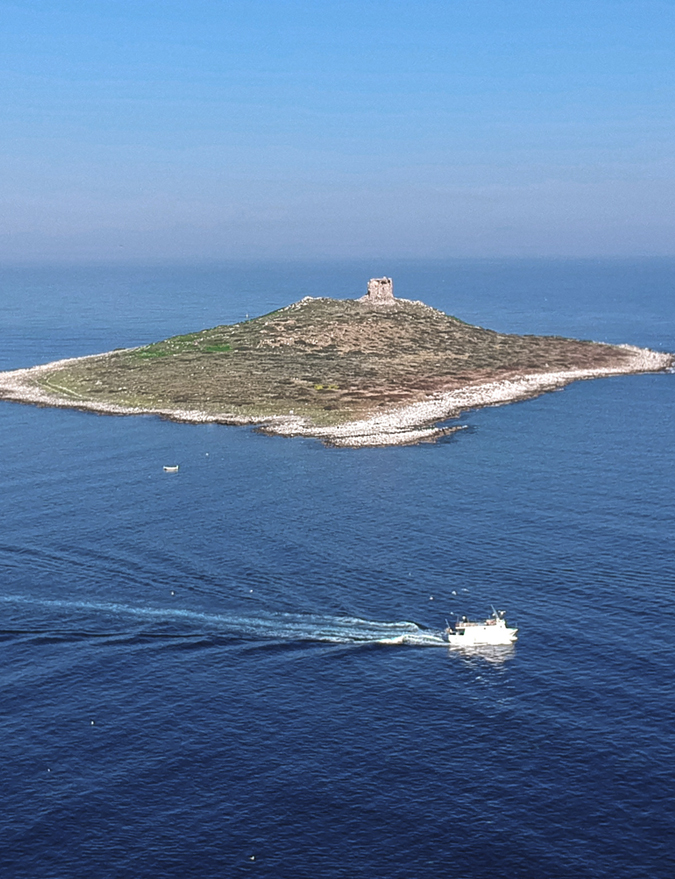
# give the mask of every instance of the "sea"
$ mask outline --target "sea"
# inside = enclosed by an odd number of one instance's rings
[[[269,437],[247,427],[179,424],[149,416],[116,417],[0,401],[0,875],[5,879],[209,879],[215,877],[394,879],[440,876],[456,879],[671,879],[675,874],[675,377],[666,373],[588,380],[526,402],[464,413],[459,431],[434,444],[357,450],[326,448],[317,439]],[[5,267],[0,272],[1,370],[153,342],[168,336],[258,316],[306,296],[360,297],[370,276],[392,275],[395,293],[498,331],[570,336],[675,351],[675,260],[543,260],[365,261],[355,262],[259,262],[204,265]],[[520,630],[515,646],[470,653],[440,645],[440,631],[459,614],[483,619],[495,606]]]

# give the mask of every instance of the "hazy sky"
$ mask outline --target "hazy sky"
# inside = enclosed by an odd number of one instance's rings
[[[391,257],[675,255],[674,77],[675,0],[283,0],[0,0],[2,123],[0,259],[5,262],[216,259],[243,257]]]

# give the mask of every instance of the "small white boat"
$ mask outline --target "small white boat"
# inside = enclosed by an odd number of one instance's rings
[[[163,468],[164,472],[178,472],[179,470],[179,465],[164,465]]]
[[[469,621],[466,616],[460,618],[453,624],[449,624],[444,631],[444,638],[451,646],[470,647],[482,645],[507,645],[516,641],[518,629],[508,627],[505,611],[498,611],[493,608],[493,613],[490,617],[482,622]]]

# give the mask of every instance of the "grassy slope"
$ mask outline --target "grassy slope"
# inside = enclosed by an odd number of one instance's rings
[[[430,394],[476,382],[519,374],[618,365],[628,356],[621,348],[554,337],[506,335],[466,324],[422,304],[398,301],[394,306],[374,307],[353,300],[308,299],[253,320],[176,337],[135,350],[114,352],[53,371],[40,380],[41,387],[70,393],[75,398],[147,407],[188,408],[237,416],[306,415],[318,424],[336,423],[396,405],[425,399]]]

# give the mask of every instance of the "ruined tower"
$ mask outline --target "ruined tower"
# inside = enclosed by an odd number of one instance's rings
[[[367,296],[363,298],[365,302],[375,304],[393,304],[394,300],[392,279],[384,277],[382,278],[373,278],[368,281],[368,289]]]

